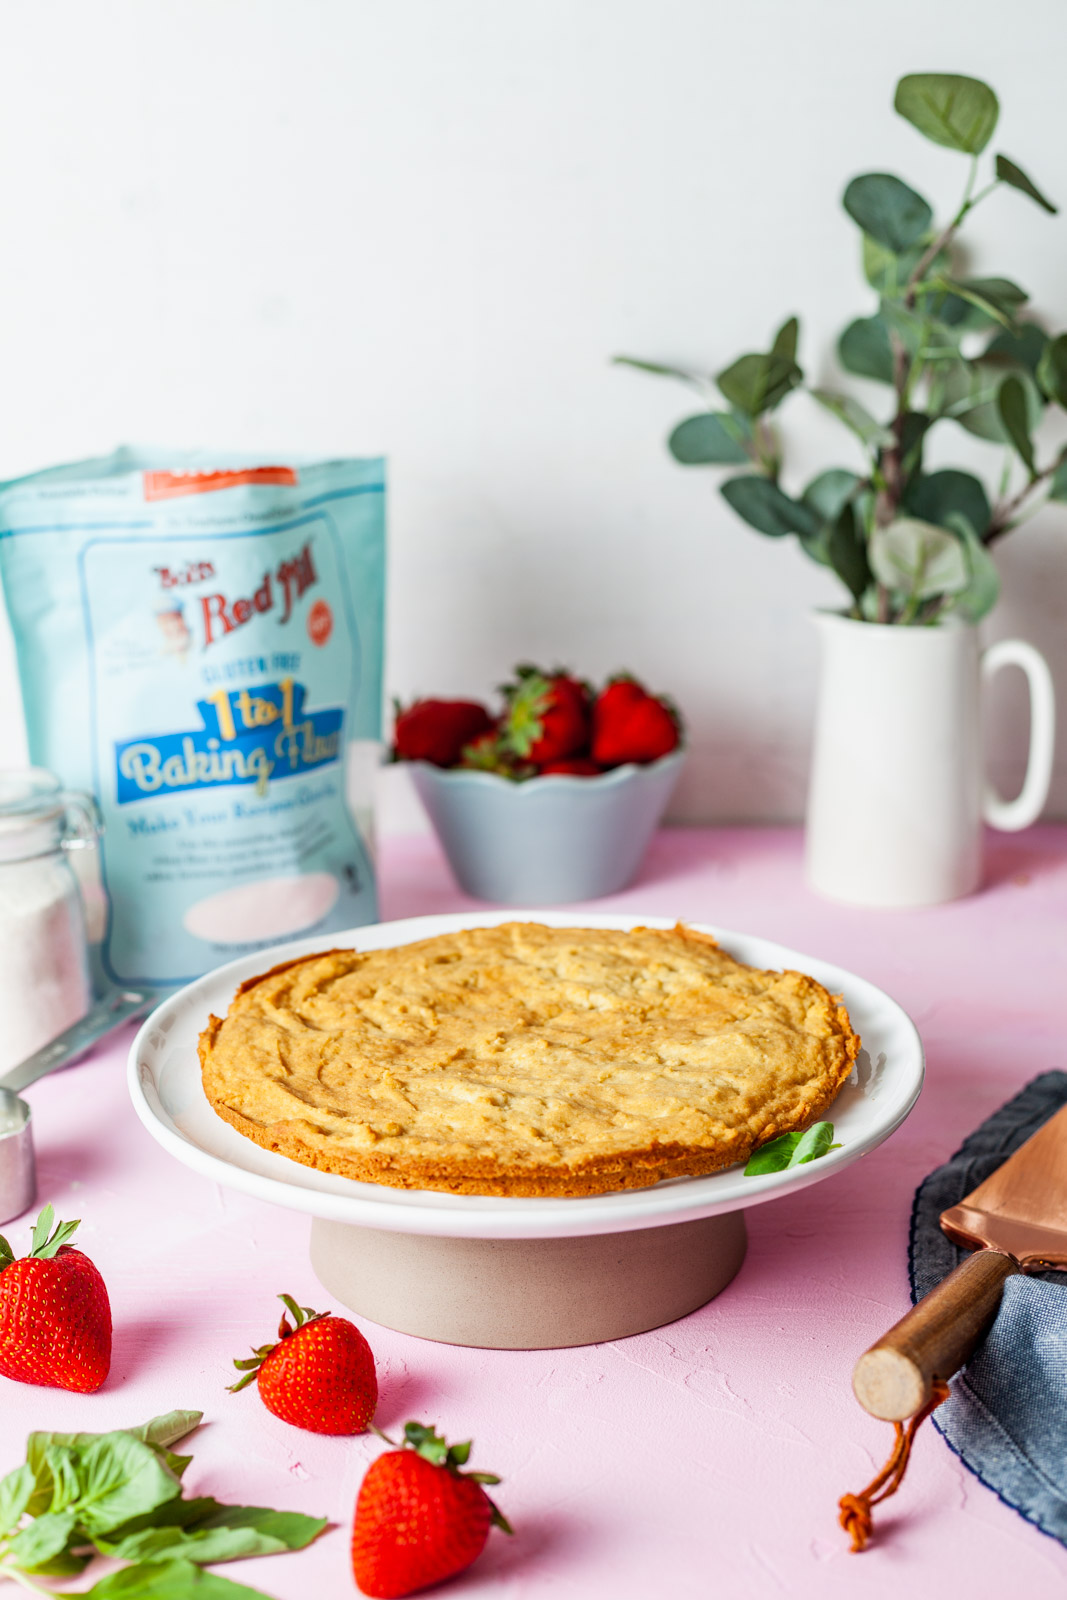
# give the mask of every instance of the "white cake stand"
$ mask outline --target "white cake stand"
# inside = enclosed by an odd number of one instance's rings
[[[149,1132],[173,1156],[208,1179],[312,1216],[311,1264],[328,1291],[352,1310],[386,1326],[443,1342],[497,1348],[550,1348],[619,1338],[673,1321],[717,1295],[738,1271],[745,1253],[744,1209],[829,1179],[872,1150],[901,1125],[920,1093],[925,1063],[918,1032],[902,1009],[874,985],[842,969],[759,938],[700,924],[736,958],[762,968],[795,968],[810,974],[843,999],[864,1045],[852,1076],[830,1112],[841,1148],[814,1162],[776,1174],[747,1178],[739,1166],[706,1177],[675,1179],[644,1189],[573,1199],[513,1199],[394,1189],[322,1173],[260,1148],[215,1115],[202,1092],[196,1042],[210,1012],[224,1016],[239,983],[283,961],[332,947],[384,948],[466,928],[514,920],[600,928],[672,927],[675,919],[511,911],[423,917],[292,942],[236,960],[192,983],[162,1003],[140,1029],[129,1056],[129,1086],[135,1109]]]

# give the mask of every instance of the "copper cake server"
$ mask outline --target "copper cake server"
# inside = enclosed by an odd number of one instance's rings
[[[858,1360],[852,1377],[856,1398],[873,1416],[897,1422],[913,1416],[930,1402],[934,1378],[948,1380],[964,1364],[996,1316],[1005,1278],[1015,1272],[1053,1268],[1067,1270],[1067,1105],[1053,1116],[963,1201],[942,1213],[939,1224],[950,1239],[973,1252]]]

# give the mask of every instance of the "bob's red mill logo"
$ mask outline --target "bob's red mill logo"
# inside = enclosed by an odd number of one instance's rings
[[[307,541],[294,555],[281,561],[275,570],[268,569],[251,595],[232,597],[221,591],[198,595],[202,623],[204,648],[238,629],[258,614],[263,615],[281,606],[280,624],[287,623],[293,614],[294,606],[319,579],[313,562],[311,541]],[[215,568],[210,562],[192,562],[185,569],[155,568],[163,590],[169,590],[215,577]]]

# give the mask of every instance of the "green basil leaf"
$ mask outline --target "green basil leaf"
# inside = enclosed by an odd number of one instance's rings
[[[52,1482],[52,1492],[49,1510],[53,1512],[63,1511],[79,1499],[82,1487],[79,1469],[79,1455],[69,1447],[53,1444],[46,1447],[45,1458]]]
[[[923,197],[894,175],[883,173],[869,173],[853,178],[844,191],[842,203],[845,210],[866,234],[895,254],[899,254],[927,234],[933,220],[932,209]]]
[[[270,1600],[261,1591],[234,1582],[222,1576],[204,1571],[193,1563],[177,1560],[164,1563],[136,1564],[106,1575],[82,1596],[62,1596],[59,1600]]]
[[[36,1484],[34,1472],[27,1462],[7,1474],[0,1482],[0,1537],[10,1533],[17,1525],[27,1508]]]
[[[791,499],[769,479],[756,473],[730,478],[720,486],[720,492],[734,511],[753,527],[770,537],[781,537],[789,534],[810,535],[818,531],[819,519],[810,508]]]
[[[1067,407],[1067,334],[1062,334],[1048,342],[1037,368],[1037,380],[1044,393],[1063,407]]]
[[[993,90],[982,81],[961,75],[923,73],[906,75],[898,83],[893,102],[895,110],[927,138],[939,145],[969,154],[978,154],[986,147],[996,126],[999,114],[999,103]]]
[[[1020,377],[1010,376],[1002,382],[997,394],[997,408],[1002,423],[1011,443],[1023,461],[1032,477],[1035,473],[1034,455],[1029,430],[1026,392]]]
[[[22,1571],[31,1573],[36,1572],[64,1551],[77,1525],[77,1516],[72,1510],[56,1513],[44,1513],[13,1537],[7,1549],[6,1558]]]
[[[1031,198],[1050,214],[1057,215],[1058,207],[1048,200],[1034,184],[1025,172],[1003,154],[997,154],[995,160],[995,169],[997,178]]]
[[[165,1449],[183,1438],[200,1424],[204,1412],[196,1410],[173,1410],[149,1420],[141,1426],[125,1430],[130,1436],[152,1446]]]
[[[769,354],[751,353],[743,355],[716,376],[716,383],[729,404],[748,417],[755,417],[775,407],[802,381],[803,375],[795,361],[773,352]]]
[[[887,447],[895,442],[892,430],[874,418],[862,404],[849,395],[821,388],[811,389],[812,395],[820,405],[827,409],[855,433],[868,449]]]
[[[198,1530],[249,1528],[280,1542],[289,1550],[302,1549],[312,1542],[328,1525],[327,1519],[310,1517],[300,1513],[279,1511],[266,1507],[221,1505],[199,1525]]]
[[[126,1433],[117,1432],[97,1437],[81,1454],[82,1492],[76,1507],[82,1525],[91,1537],[107,1533],[135,1516],[148,1512],[181,1495],[181,1483],[151,1447]]]
[[[684,465],[727,464],[742,464],[750,459],[745,447],[742,425],[729,413],[708,412],[690,417],[679,424],[669,436],[668,446],[676,461]]]
[[[150,1526],[119,1538],[98,1538],[97,1543],[104,1552],[121,1559],[146,1562],[180,1557],[200,1565],[303,1548],[328,1526],[326,1520],[260,1507],[227,1506],[211,1501],[209,1514],[198,1519],[197,1527]]]
[[[889,327],[884,318],[877,315],[854,320],[846,327],[838,340],[838,355],[842,366],[849,372],[891,385],[894,380],[894,364]]]
[[[974,475],[954,469],[945,469],[931,474],[918,476],[909,484],[905,498],[905,509],[921,521],[952,528],[952,515],[962,515],[977,535],[984,533],[991,519],[991,508],[984,486]]]
[[[958,592],[968,585],[970,573],[963,544],[955,532],[912,518],[899,518],[887,527],[876,529],[871,537],[868,551],[871,568],[877,580],[892,590],[902,591],[910,600],[919,601],[941,594]]]
[[[758,1148],[750,1158],[744,1170],[744,1176],[754,1176],[781,1171],[819,1158],[839,1146],[833,1143],[833,1125],[828,1122],[819,1122],[803,1132],[793,1132],[782,1135]]]
[[[192,1531],[174,1526],[161,1528],[147,1528],[117,1542],[98,1537],[97,1543],[102,1552],[118,1559],[140,1562],[160,1562],[178,1558],[203,1565],[256,1556],[278,1553],[289,1548],[285,1543],[250,1528],[223,1528]]]

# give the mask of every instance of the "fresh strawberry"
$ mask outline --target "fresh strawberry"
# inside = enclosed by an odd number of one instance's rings
[[[367,1470],[357,1499],[352,1540],[352,1562],[355,1579],[363,1593],[378,1600],[394,1600],[450,1578],[470,1565],[482,1553],[492,1524],[510,1534],[512,1529],[481,1486],[501,1481],[495,1474],[460,1472],[470,1456],[470,1442],[449,1446],[432,1428],[410,1421],[405,1427],[405,1444],[377,1458]]]
[[[539,767],[546,763],[582,753],[588,746],[590,731],[590,694],[586,685],[564,671],[547,674],[527,664],[516,667],[516,681],[501,687],[508,707],[501,724],[501,736],[509,748],[521,759]]]
[[[291,1296],[279,1295],[294,1320],[291,1326],[284,1312],[278,1328],[278,1343],[255,1348],[252,1358],[234,1361],[234,1366],[245,1374],[230,1390],[235,1393],[257,1378],[260,1395],[267,1408],[282,1420],[311,1431],[332,1435],[350,1435],[364,1432],[371,1423],[378,1397],[374,1359],[369,1345],[357,1328],[345,1319],[299,1307]]]
[[[445,768],[454,766],[459,762],[463,748],[493,727],[493,720],[482,703],[459,700],[424,699],[415,701],[406,711],[397,706],[394,734],[394,754],[398,759],[421,760]]]
[[[681,741],[680,717],[664,698],[652,695],[631,677],[621,676],[610,682],[597,698],[593,708],[592,756],[601,766],[612,767],[627,763],[645,763],[654,761],[674,750]]]
[[[17,1260],[6,1240],[0,1236],[0,1374],[19,1381],[87,1393],[98,1390],[109,1374],[113,1324],[107,1291],[99,1271],[87,1256],[66,1244],[80,1222],[60,1222],[53,1233],[54,1210],[48,1203],[37,1218],[29,1254]]]
[[[603,770],[592,758],[582,756],[564,758],[546,763],[539,768],[539,775],[544,776],[557,775],[596,776],[601,774]]]

